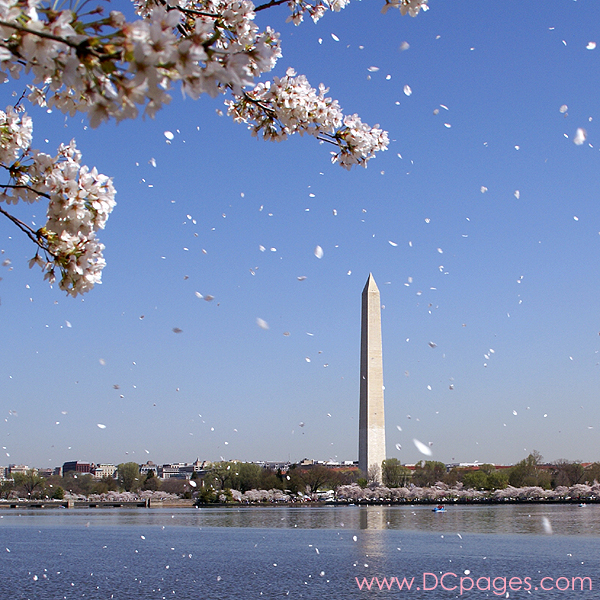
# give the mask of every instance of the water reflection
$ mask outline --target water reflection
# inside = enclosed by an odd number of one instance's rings
[[[0,524],[48,526],[55,527],[76,526],[140,526],[208,528],[321,529],[374,531],[383,530],[418,531],[424,532],[524,534],[547,535],[550,530],[557,535],[600,535],[600,504],[587,506],[534,504],[514,505],[499,505],[449,506],[446,512],[434,513],[429,506],[276,506],[269,507],[252,506],[176,509],[101,509],[56,511],[52,510],[4,511]]]
[[[387,528],[389,521],[385,521],[389,512],[388,507],[376,506],[364,506],[358,508],[359,520],[359,529],[363,530],[367,529],[378,530]]]

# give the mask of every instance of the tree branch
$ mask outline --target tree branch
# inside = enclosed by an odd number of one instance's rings
[[[30,227],[20,220],[9,213],[4,209],[0,205],[0,214],[4,215],[12,222],[23,232],[40,248],[46,252],[54,256],[40,241],[41,234],[39,234]]]
[[[289,2],[289,0],[271,0],[271,1],[265,4],[258,6],[254,8],[254,12],[256,12],[270,8],[274,6],[285,4]]]
[[[77,50],[81,48],[81,43],[76,43],[72,42],[67,39],[59,37],[49,33],[41,31],[36,31],[16,24],[3,21],[0,21],[0,25],[14,29],[18,31],[35,35],[39,37],[48,39],[62,43],[71,47]]]
[[[41,196],[47,199],[51,199],[51,196],[47,193],[36,190],[30,186],[24,185],[1,184],[0,186],[1,188],[20,189],[26,189],[31,191],[35,193],[39,196]],[[10,172],[12,168],[8,168]],[[0,165],[1,167],[5,165]]]

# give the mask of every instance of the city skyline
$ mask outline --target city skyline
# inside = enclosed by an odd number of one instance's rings
[[[8,462],[4,465],[0,465],[0,469],[7,469],[14,466],[20,470],[32,468],[39,470],[52,470],[61,469],[66,463],[75,463],[91,465],[96,467],[115,466],[122,463],[133,462],[141,467],[154,465],[160,467],[168,465],[184,465],[188,466],[200,464],[208,465],[222,462],[229,463],[249,463],[267,466],[271,468],[278,465],[302,465],[307,466],[313,464],[348,467],[359,467],[359,460],[342,460],[337,461],[315,457],[302,456],[304,458],[273,460],[266,459],[252,460],[243,460],[235,457],[221,458],[217,460],[202,459],[197,456],[193,462],[181,461],[147,460],[143,462],[136,461],[132,458],[117,462],[112,461],[82,461],[74,459],[51,467],[41,467],[35,464],[27,464],[15,462]],[[528,457],[523,455],[519,460],[512,463],[507,463],[491,461],[447,461],[442,458],[424,457],[420,460],[413,463],[399,463],[410,468],[421,465],[427,462],[441,462],[447,467],[475,467],[483,465],[490,465],[500,468],[506,468],[514,466]],[[600,460],[582,460],[560,459],[550,460],[538,453],[537,457],[541,459],[541,465],[553,464],[558,461],[566,461],[566,463],[578,463],[584,465],[589,465],[600,462]],[[538,452],[533,448],[532,453]]]

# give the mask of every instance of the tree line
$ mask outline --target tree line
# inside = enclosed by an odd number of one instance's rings
[[[410,484],[420,487],[430,487],[440,482],[450,486],[462,483],[465,488],[470,489],[491,491],[508,487],[539,487],[546,490],[586,483],[591,484],[595,481],[600,481],[600,462],[596,462],[584,467],[582,463],[560,459],[552,463],[544,463],[542,455],[534,450],[524,459],[512,467],[497,469],[493,464],[482,464],[477,468],[454,467],[448,471],[444,463],[436,461],[425,461],[416,467],[412,472],[396,459],[388,459],[382,463],[382,483],[387,487],[404,487]]]
[[[356,484],[362,488],[375,487],[379,482],[388,488],[416,487],[425,488],[441,483],[451,487],[460,484],[466,489],[493,491],[508,488],[537,487],[547,490],[600,481],[600,461],[584,466],[580,463],[561,459],[551,463],[544,463],[541,455],[536,450],[514,466],[500,469],[491,464],[482,464],[477,468],[455,467],[449,470],[440,461],[424,461],[411,470],[394,458],[382,461],[382,482],[375,481],[370,473],[364,474],[354,467],[334,468],[323,465],[291,465],[288,470],[266,468],[254,463],[222,461],[216,463],[204,474],[192,473],[190,482],[180,478],[160,479],[152,470],[142,475],[137,463],[131,462],[118,464],[116,477],[95,478],[90,474],[69,472],[62,476],[41,477],[34,468],[24,473],[15,473],[0,484],[0,498],[18,497],[35,499],[42,498],[63,499],[66,494],[86,496],[111,492],[161,491],[186,497],[196,496],[204,503],[217,502],[222,495],[231,500],[231,489],[243,493],[255,490],[278,490],[295,496],[299,493],[313,495],[319,491],[336,490],[342,486]]]
[[[118,464],[116,477],[105,477],[98,479],[87,473],[78,473],[71,471],[61,476],[57,475],[46,477],[39,475],[36,469],[30,469],[24,473],[13,473],[4,481],[0,483],[0,498],[5,499],[12,497],[35,499],[51,499],[62,500],[66,494],[85,496],[104,494],[111,492],[137,492],[147,490],[153,491],[160,490],[168,493],[191,496],[190,486],[186,484],[186,480],[178,479],[160,480],[152,470],[146,475],[141,475],[138,464],[134,462]]]

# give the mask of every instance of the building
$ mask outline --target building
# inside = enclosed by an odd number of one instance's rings
[[[191,479],[191,470],[188,471],[184,470],[188,463],[167,463],[162,465],[161,470],[161,479]]]
[[[29,466],[25,465],[20,465],[10,464],[8,467],[7,471],[7,475],[20,474],[25,474],[31,469]],[[33,470],[37,472],[37,469],[33,469]]]
[[[191,473],[203,473],[207,470],[208,466],[207,461],[202,461],[198,458],[192,463],[178,463],[181,465],[179,469],[180,473],[189,473],[191,477]]]
[[[114,478],[117,470],[116,466],[112,464],[102,464],[102,463],[95,466],[91,471],[95,479],[100,479],[110,477]]]
[[[93,471],[94,465],[89,463],[85,463],[77,461],[70,461],[63,463],[62,471],[64,477],[69,472],[73,472],[79,474],[79,473],[84,474],[92,473]]]
[[[384,409],[381,319],[380,294],[372,274],[370,274],[362,293],[360,377],[359,449],[359,466],[364,476],[381,483],[381,466],[386,457]]]
[[[146,477],[152,470],[157,478],[162,476],[162,467],[156,464],[152,461],[148,461],[148,462],[139,466],[139,471],[141,476]]]

